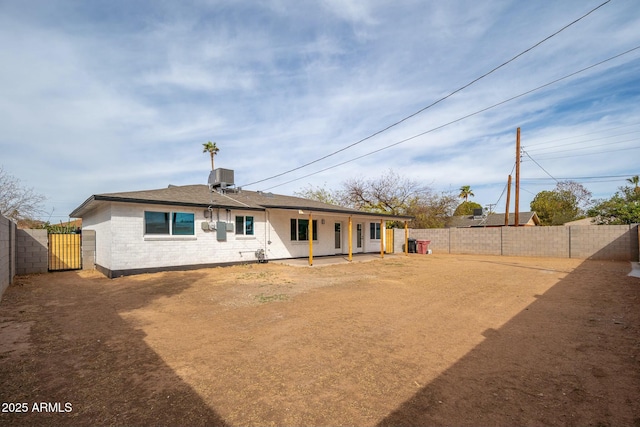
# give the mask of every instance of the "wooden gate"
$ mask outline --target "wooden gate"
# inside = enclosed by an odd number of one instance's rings
[[[74,270],[82,268],[81,249],[81,234],[52,234],[48,234],[48,267],[49,271],[53,271]]]
[[[385,253],[394,253],[394,229],[385,229]]]

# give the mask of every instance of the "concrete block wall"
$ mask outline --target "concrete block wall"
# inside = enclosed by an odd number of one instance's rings
[[[13,222],[1,215],[0,216],[0,299],[7,288],[13,281],[15,275],[16,263],[15,237],[16,227]]]
[[[560,257],[568,258],[635,261],[640,259],[640,228],[637,224],[612,226],[600,225],[581,226],[529,227],[462,228],[409,230],[409,237],[417,239],[432,241],[429,248],[436,253],[480,254],[514,256]],[[394,232],[395,241],[394,248],[397,254],[401,252],[404,241],[404,230],[397,228]]]
[[[454,228],[450,228],[450,253],[471,254],[496,255],[501,255],[501,227],[499,228],[472,228],[468,229]]]
[[[571,227],[571,257],[576,258],[592,259],[615,260],[631,260],[638,259],[637,252],[638,247],[637,234],[637,226],[622,225],[598,226],[593,226]]]
[[[502,231],[502,255],[509,256],[526,256],[555,257],[566,258],[570,257],[569,232],[569,227],[560,226],[558,227],[499,227]]]
[[[19,275],[39,273],[46,273],[48,270],[48,237],[47,230],[41,229],[18,229],[16,235],[16,274]]]
[[[450,242],[449,229],[409,229],[409,237],[419,240],[430,240],[429,249],[435,252],[445,253],[449,253]],[[394,252],[399,253],[403,252],[403,246],[405,242],[405,235],[404,229],[394,229]]]

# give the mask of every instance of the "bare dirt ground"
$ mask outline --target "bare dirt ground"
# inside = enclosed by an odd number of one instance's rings
[[[142,275],[110,280],[95,272],[71,272],[19,277],[0,301],[0,424],[5,425],[426,425],[501,425],[640,426],[640,279],[628,276],[630,263],[538,258],[435,255],[390,256],[372,262],[307,268],[268,264]]]

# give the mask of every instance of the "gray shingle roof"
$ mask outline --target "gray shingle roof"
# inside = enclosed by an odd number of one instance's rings
[[[505,213],[492,213],[483,218],[477,218],[472,215],[456,216],[450,218],[447,226],[451,228],[476,227],[491,227],[504,226],[505,218]],[[532,221],[535,225],[539,225],[539,220],[535,212],[519,212],[519,225],[525,225]],[[509,225],[515,225],[515,213],[509,213]]]
[[[383,217],[387,217],[391,219],[412,219],[412,217],[404,216],[387,215],[366,212],[298,197],[244,190],[238,191],[228,191],[222,194],[215,191],[210,193],[208,185],[188,185],[184,186],[170,186],[166,188],[151,190],[100,194],[92,196],[69,215],[74,218],[80,218],[103,202],[146,203],[173,206],[208,207],[251,210],[280,209],[303,210]]]

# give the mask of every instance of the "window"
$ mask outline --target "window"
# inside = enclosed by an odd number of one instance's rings
[[[193,236],[195,228],[194,225],[194,213],[189,213],[175,212],[171,213],[167,212],[162,212],[144,211],[144,233],[147,235],[188,235]]]
[[[372,223],[374,222],[370,223],[370,239],[373,240],[380,240],[380,223]]]
[[[186,213],[174,212],[172,215],[172,235],[194,235],[194,213]]]
[[[169,213],[165,212],[147,212],[146,210],[144,214],[145,218],[145,234],[162,234],[169,235],[169,226],[170,224]]]
[[[291,241],[309,241],[309,221],[306,219],[291,219]],[[317,235],[317,220],[313,220],[313,240],[318,240]]]
[[[246,235],[250,236],[254,235],[254,220],[253,216],[236,216],[235,227],[235,235]]]

